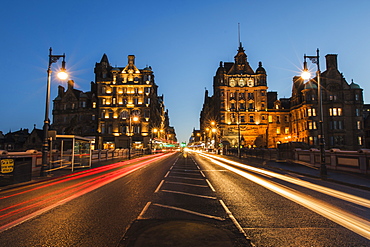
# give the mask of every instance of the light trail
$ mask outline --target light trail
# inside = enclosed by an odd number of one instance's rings
[[[150,159],[154,157],[158,157],[163,155],[165,154],[161,153],[148,157],[146,156],[138,158],[128,161],[124,161],[103,166],[83,171],[73,173],[73,174],[64,175],[54,179],[59,180],[57,181],[53,182],[47,181],[34,185],[30,185],[34,188],[5,196],[0,197],[0,200],[3,199],[16,196],[47,187],[48,187],[68,181],[100,173],[121,167],[125,165],[128,165],[134,162],[138,162],[138,161]],[[15,190],[19,190],[21,188],[16,188],[18,189],[4,191],[0,192],[1,193],[9,193]]]
[[[172,155],[174,153],[167,153],[169,154],[157,155],[138,163],[126,167],[127,162],[121,162],[113,164],[109,168],[103,169],[96,169],[88,174],[93,175],[113,169],[112,167],[118,168],[123,167],[119,169],[109,172],[72,185],[32,199],[0,209],[0,212],[11,211],[4,214],[0,215],[0,219],[6,224],[0,226],[0,232],[4,231],[34,217],[35,217],[49,210],[72,200],[87,193],[103,186],[127,175],[135,171],[144,167],[149,164]],[[67,177],[57,182],[59,183],[67,182],[71,180],[71,177]],[[8,223],[4,222],[7,218],[18,216],[16,219]],[[86,174],[79,174],[81,175],[74,176],[73,179],[81,178],[87,176]],[[20,214],[32,210],[34,211],[22,217]],[[33,191],[35,189],[32,189],[25,192]],[[16,195],[20,195],[20,193],[16,193]]]
[[[208,154],[200,154],[205,156],[225,162],[229,164],[243,168],[265,176],[273,177],[307,188],[340,199],[360,205],[365,207],[370,208],[370,200],[353,195],[343,192],[318,185],[302,180],[288,176],[258,168],[230,160],[224,158],[218,157],[213,156]]]
[[[315,212],[352,231],[370,240],[370,222],[353,214],[347,212],[322,201],[308,196],[307,195],[297,191],[259,177],[239,169],[233,167],[223,163],[206,155],[201,154],[199,155],[207,159],[208,159],[214,163],[237,174],[262,186],[270,190]]]

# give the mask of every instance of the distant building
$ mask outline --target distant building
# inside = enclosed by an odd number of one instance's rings
[[[28,129],[21,129],[19,130],[14,132],[10,132],[10,131],[6,134],[0,136],[0,150],[15,151],[25,151],[23,147],[28,138],[30,134]]]
[[[53,121],[52,128],[56,130],[58,134],[73,134],[83,136],[90,136],[95,137],[96,147],[100,149],[127,148],[131,140],[134,148],[141,149],[149,148],[152,143],[154,138],[163,142],[177,142],[175,130],[169,124],[168,110],[165,109],[163,95],[158,97],[157,92],[158,87],[154,81],[154,75],[151,66],[142,69],[138,69],[135,64],[135,56],[131,55],[128,56],[128,64],[124,67],[112,67],[109,63],[107,55],[105,53],[100,62],[96,63],[94,71],[95,75],[95,82],[91,82],[91,92],[84,92],[74,89],[74,82],[69,80],[67,92],[63,87],[59,86],[58,95],[54,100]]]
[[[267,74],[260,61],[255,72],[247,62],[247,57],[241,44],[233,62],[220,63],[213,81],[213,96],[209,96],[206,89],[203,106],[200,117],[200,128],[202,139],[206,146],[215,148],[219,146],[226,147],[262,147],[275,148],[279,143],[294,142],[305,142],[311,147],[318,147],[318,109],[316,77],[306,83],[299,77],[294,77],[292,88],[292,97],[278,99],[276,92],[267,92]],[[363,100],[362,89],[355,83],[348,84],[337,68],[337,55],[330,54],[326,56],[327,70],[321,74],[321,80],[323,91],[324,130],[326,143],[326,148],[338,148],[346,150],[356,150],[364,147],[363,113]]]

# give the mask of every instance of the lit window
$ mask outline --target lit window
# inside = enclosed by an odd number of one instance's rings
[[[277,127],[276,129],[276,133],[279,134],[281,133],[280,128],[281,127]]]
[[[357,121],[357,129],[360,130],[361,128],[361,121]]]
[[[360,135],[358,138],[358,145],[363,145],[362,138]]]
[[[270,114],[268,117],[269,124],[270,123],[274,122],[273,121],[273,118]]]
[[[285,127],[285,134],[289,134],[289,127]]]

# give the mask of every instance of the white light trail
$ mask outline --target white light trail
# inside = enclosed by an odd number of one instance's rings
[[[258,168],[233,161],[226,159],[218,157],[214,157],[210,155],[206,154],[201,154],[202,156],[206,156],[215,159],[246,169],[265,176],[274,177],[294,184],[329,195],[333,197],[357,204],[365,207],[370,208],[370,200],[356,196],[343,192],[318,185],[302,180],[277,173]]]
[[[370,239],[370,222],[357,216],[340,209],[322,201],[308,196],[302,193],[297,191],[259,177],[249,173],[230,166],[223,163],[215,159],[210,157],[203,154],[199,154],[202,156],[210,160],[214,163],[237,174],[262,186],[280,195],[305,207],[327,218],[368,239]],[[266,175],[276,175],[276,174],[252,167],[249,168],[255,168],[250,170],[258,169],[257,170],[262,173],[261,171],[266,172]],[[233,163],[242,164],[226,160],[226,162]]]

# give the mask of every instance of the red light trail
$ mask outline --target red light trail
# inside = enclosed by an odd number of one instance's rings
[[[0,208],[0,232],[4,231],[34,217],[39,215],[51,209],[63,204],[125,176],[149,164],[172,155],[174,153],[168,153],[166,154],[158,154],[150,156],[142,157],[133,160],[120,162],[71,174],[60,177],[55,179],[32,185],[30,189],[10,194],[5,194],[15,190],[1,192],[6,195],[0,197],[0,203],[5,206]],[[39,196],[33,196],[32,192],[60,184],[60,185],[73,181],[76,183],[67,186]],[[11,205],[7,204],[6,200],[15,199],[20,195],[25,196],[30,196],[31,198]],[[83,179],[87,179],[83,181],[78,181],[78,179]],[[16,191],[23,188],[15,189]]]

